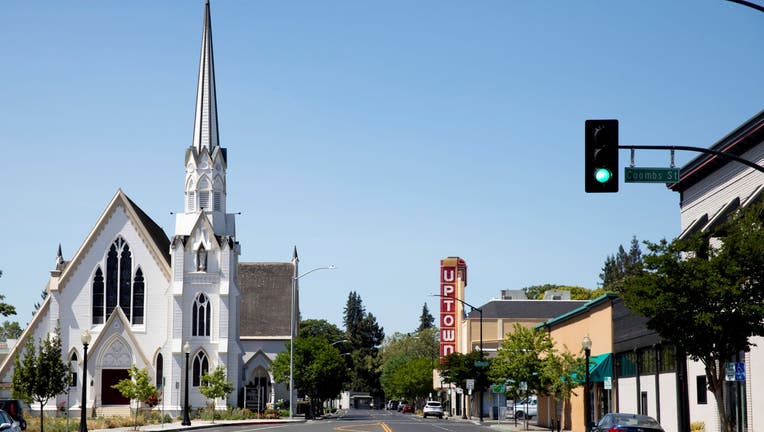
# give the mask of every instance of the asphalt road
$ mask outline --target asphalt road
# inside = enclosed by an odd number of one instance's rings
[[[377,410],[351,410],[342,416],[320,420],[314,420],[297,424],[272,424],[237,426],[229,426],[222,428],[204,429],[208,431],[235,432],[258,431],[332,432],[439,432],[450,431],[455,432],[490,431],[490,428],[473,423],[475,422],[452,419],[423,418],[412,414],[403,414],[395,411]]]

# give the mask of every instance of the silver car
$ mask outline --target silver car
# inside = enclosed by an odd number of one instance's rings
[[[537,416],[537,406],[538,402],[536,396],[531,396],[531,397],[521,400],[515,403],[513,407],[514,413],[514,417],[518,419],[532,418]]]

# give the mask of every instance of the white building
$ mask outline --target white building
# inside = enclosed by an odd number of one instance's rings
[[[267,369],[278,352],[283,351],[291,333],[292,283],[298,271],[296,248],[289,263],[239,263],[240,245],[236,239],[235,214],[226,213],[228,161],[226,151],[219,143],[210,11],[208,1],[205,8],[192,146],[184,150],[185,179],[179,178],[176,202],[184,207],[177,213],[175,231],[171,238],[121,190],[117,191],[72,259],[65,261],[60,251],[46,288],[48,296],[21,337],[0,364],[0,395],[9,397],[14,358],[22,354],[26,341],[36,342],[60,329],[65,360],[71,362],[74,374],[68,403],[76,409],[80,407],[83,381],[88,386],[86,408],[125,407],[128,402],[111,386],[127,377],[131,365],[148,369],[157,386],[161,385],[165,410],[181,409],[186,375],[184,345],[188,341],[190,406],[206,406],[206,401],[198,390],[200,376],[221,364],[236,389],[227,400],[217,400],[218,407],[246,405],[257,411],[279,399],[289,399],[285,386],[275,384]],[[81,336],[86,331],[93,335],[87,351],[87,370],[83,370],[84,351]],[[46,407],[52,409],[67,400],[64,394],[56,401],[50,401]]]
[[[670,186],[672,190],[680,192],[682,238],[699,231],[713,233],[720,224],[727,220],[730,214],[740,208],[749,206],[761,200],[764,189],[764,173],[742,163],[714,154],[703,153],[682,167],[680,181]],[[740,353],[737,359],[728,359],[745,364],[745,381],[728,381],[725,390],[727,415],[734,419],[738,431],[760,431],[764,429],[764,338],[756,337],[751,340],[754,345],[749,353]],[[712,146],[710,150],[734,155],[760,166],[764,166],[764,110],[744,123]],[[704,389],[706,381],[703,364],[689,361],[688,366],[688,387],[690,421],[703,421],[707,432],[721,430],[713,394]]]

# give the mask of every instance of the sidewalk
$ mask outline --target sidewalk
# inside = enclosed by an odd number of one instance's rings
[[[546,427],[538,426],[535,420],[530,421],[526,424],[524,420],[520,420],[508,419],[496,420],[489,417],[484,417],[483,425],[490,428],[501,431],[522,432],[527,431],[531,432],[544,431],[550,431],[550,429]],[[464,418],[458,417],[448,417],[449,421],[470,422],[476,424],[480,424],[478,417]]]
[[[179,422],[143,425],[138,427],[138,431],[149,432],[192,430],[210,428],[231,425],[252,425],[275,424],[303,423],[307,420],[301,417],[290,419],[260,419],[238,420],[219,420],[214,422],[207,420],[192,420],[190,426],[184,426]],[[100,429],[90,429],[89,432],[127,432],[136,430],[132,427],[120,427],[122,428]]]

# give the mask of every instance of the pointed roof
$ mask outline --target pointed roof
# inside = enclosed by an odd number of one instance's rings
[[[210,154],[219,144],[217,110],[214,71],[214,63],[209,0],[206,0],[205,7],[199,69],[193,139],[193,146],[200,154],[205,148]]]

